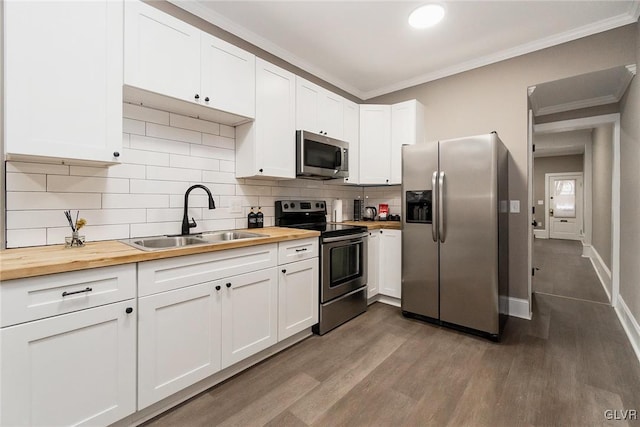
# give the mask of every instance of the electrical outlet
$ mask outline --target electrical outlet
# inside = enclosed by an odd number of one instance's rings
[[[520,201],[518,200],[511,200],[510,203],[510,212],[513,213],[520,213]]]

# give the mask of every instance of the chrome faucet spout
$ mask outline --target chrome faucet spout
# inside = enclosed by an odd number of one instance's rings
[[[196,188],[200,188],[204,190],[207,194],[208,198],[208,209],[215,209],[215,203],[210,190],[205,186],[200,184],[196,184],[188,188],[185,193],[184,204],[184,208],[182,224],[182,228],[181,235],[190,235],[190,228],[193,228],[197,226],[197,224],[193,218],[189,222],[188,213],[188,199],[190,192]]]

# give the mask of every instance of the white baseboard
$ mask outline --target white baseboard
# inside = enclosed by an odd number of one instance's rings
[[[508,300],[508,312],[509,316],[516,317],[528,320],[532,318],[528,299],[524,299],[509,297]]]
[[[375,302],[379,302],[397,307],[401,307],[401,300],[397,298],[392,297],[380,294],[377,294],[368,300],[369,305]]]
[[[583,257],[588,257],[590,260],[607,296],[609,302],[613,301],[612,300],[611,293],[610,289],[612,288],[612,274],[610,270],[606,265],[599,254],[594,246],[590,245],[583,245]]]
[[[640,326],[621,296],[618,296],[618,301],[615,310],[637,357],[640,363]]]
[[[534,237],[540,239],[545,239],[549,238],[547,236],[546,229],[534,229]]]

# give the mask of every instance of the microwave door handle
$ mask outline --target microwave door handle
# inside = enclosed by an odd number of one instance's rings
[[[340,149],[335,152],[335,169],[339,169],[342,165],[342,150]]]
[[[438,208],[438,190],[437,186],[438,178],[438,172],[434,171],[432,175],[431,184],[432,182],[432,201],[433,205],[432,212],[432,238],[434,242],[438,242],[438,214],[437,216]]]

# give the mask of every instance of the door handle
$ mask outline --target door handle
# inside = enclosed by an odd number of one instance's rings
[[[433,194],[432,197],[432,201],[434,205],[432,212],[432,238],[435,243],[438,239],[437,230],[437,224],[438,220],[437,213],[437,209],[438,205],[437,200],[437,195],[438,193],[437,188],[438,172],[434,171],[432,175],[431,184],[432,182],[432,190]]]
[[[440,172],[438,190],[438,199],[439,197],[438,206],[438,227],[440,242],[444,243],[446,238],[445,231],[445,223],[444,200],[445,176],[445,172]]]

